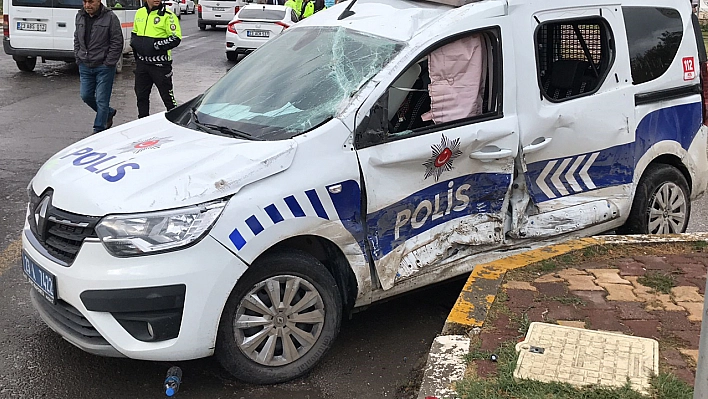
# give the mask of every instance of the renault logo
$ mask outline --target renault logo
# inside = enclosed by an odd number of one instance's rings
[[[43,236],[45,231],[46,219],[47,211],[50,204],[51,200],[50,196],[45,196],[41,201],[39,205],[35,208],[34,213],[34,218],[37,229],[37,233],[39,236]]]

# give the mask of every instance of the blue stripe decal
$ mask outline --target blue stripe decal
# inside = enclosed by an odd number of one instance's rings
[[[318,217],[329,220],[329,218],[316,192],[317,191],[313,189],[305,192],[311,203]]]
[[[284,219],[281,214],[277,208],[274,204],[272,204],[264,208],[266,212],[273,222],[275,224],[276,224],[284,220]]]
[[[283,199],[295,217],[303,217],[306,215],[305,214],[298,202],[294,196],[290,196]]]
[[[258,220],[254,215],[245,220],[245,222],[249,227],[254,234],[255,235],[257,235],[264,230],[263,226],[261,224]]]
[[[365,235],[361,211],[361,191],[358,182],[353,180],[349,180],[326,187],[336,211],[339,219],[346,230],[350,232],[359,245],[361,250],[365,257],[369,260],[365,245]],[[337,193],[333,193],[330,187],[341,186],[341,190]]]
[[[373,213],[367,215],[367,226],[374,259],[380,259],[408,240],[437,226],[472,214],[497,214],[501,212],[503,202],[511,182],[511,174],[480,173],[460,177],[435,184],[404,198],[392,205]]]
[[[526,177],[529,190],[534,202],[538,203],[566,196],[608,187],[632,183],[637,162],[655,144],[662,141],[673,141],[679,143],[686,151],[690,146],[702,124],[701,104],[697,102],[664,108],[651,112],[640,121],[636,130],[635,142],[617,146],[590,153],[576,155],[570,157],[545,160],[528,164]]]
[[[234,229],[232,233],[229,236],[231,242],[235,245],[238,250],[240,250],[245,246],[246,242],[242,235],[241,234],[238,230],[239,229]]]

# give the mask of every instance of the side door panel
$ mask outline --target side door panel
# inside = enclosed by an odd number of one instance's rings
[[[496,116],[461,121],[408,133],[394,133],[395,137],[385,142],[357,150],[366,194],[366,227],[373,260],[382,288],[389,289],[402,280],[421,274],[469,254],[483,251],[502,244],[504,239],[504,226],[509,192],[514,172],[514,159],[518,152],[518,124],[513,112],[504,116],[500,100]],[[504,65],[497,72],[500,98],[514,98],[513,65]],[[495,62],[510,58],[511,46],[500,47]],[[369,100],[363,105],[360,112],[369,112],[375,100]],[[404,76],[403,70],[398,70],[399,76]],[[506,40],[501,31],[499,39]]]
[[[583,25],[583,21],[603,21],[610,30],[611,38],[607,46],[613,55],[604,79],[594,93],[573,92],[573,97],[563,99],[565,88],[561,89],[561,100],[552,100],[547,96],[559,93],[550,89],[543,95],[519,103],[520,110],[521,138],[525,177],[528,194],[535,210],[525,217],[513,233],[521,237],[544,237],[571,232],[619,218],[621,211],[630,207],[634,160],[631,148],[634,141],[635,120],[626,44],[613,38],[623,36],[624,26],[619,7],[594,7],[590,9],[569,9],[540,13],[535,16],[541,25],[562,21],[563,39],[559,39],[560,53],[576,52],[576,58],[560,62],[556,59],[547,61],[560,66],[585,61],[588,53],[597,61],[601,39],[600,34]],[[540,76],[533,76],[527,71],[526,77],[520,77],[525,92],[538,94]],[[528,50],[529,38],[525,37],[524,56],[537,59],[537,68],[543,69],[543,58],[536,53],[539,44],[535,43],[533,55]],[[575,31],[585,39],[579,42],[572,26],[574,21],[579,23]],[[586,68],[583,79],[594,72],[591,68]],[[541,27],[534,26],[536,39]],[[553,66],[547,66],[546,71],[552,70]],[[532,73],[539,74],[535,68]]]

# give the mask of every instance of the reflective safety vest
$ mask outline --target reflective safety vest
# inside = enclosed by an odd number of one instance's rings
[[[155,50],[163,54],[135,54],[138,60],[149,63],[172,62],[171,49],[181,42],[181,30],[179,21],[173,12],[165,8],[165,4],[161,4],[160,6],[149,11],[147,7],[142,7],[138,9],[135,15],[132,33],[141,38],[164,39],[155,41]]]
[[[288,7],[294,10],[298,18],[302,18],[300,14],[302,6],[303,0],[287,0],[283,6]]]

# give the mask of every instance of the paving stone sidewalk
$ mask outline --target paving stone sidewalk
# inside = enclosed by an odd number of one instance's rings
[[[524,326],[533,321],[556,323],[563,325],[615,332],[656,339],[660,342],[660,369],[672,373],[693,386],[698,351],[706,273],[708,269],[708,252],[652,256],[637,256],[578,264],[568,268],[545,272],[532,272],[521,270],[507,273],[501,290],[478,337],[481,350],[494,351],[504,342],[518,339]],[[487,360],[476,360],[473,369],[482,378],[495,374],[496,364]],[[663,282],[666,294],[641,283],[656,287]]]

